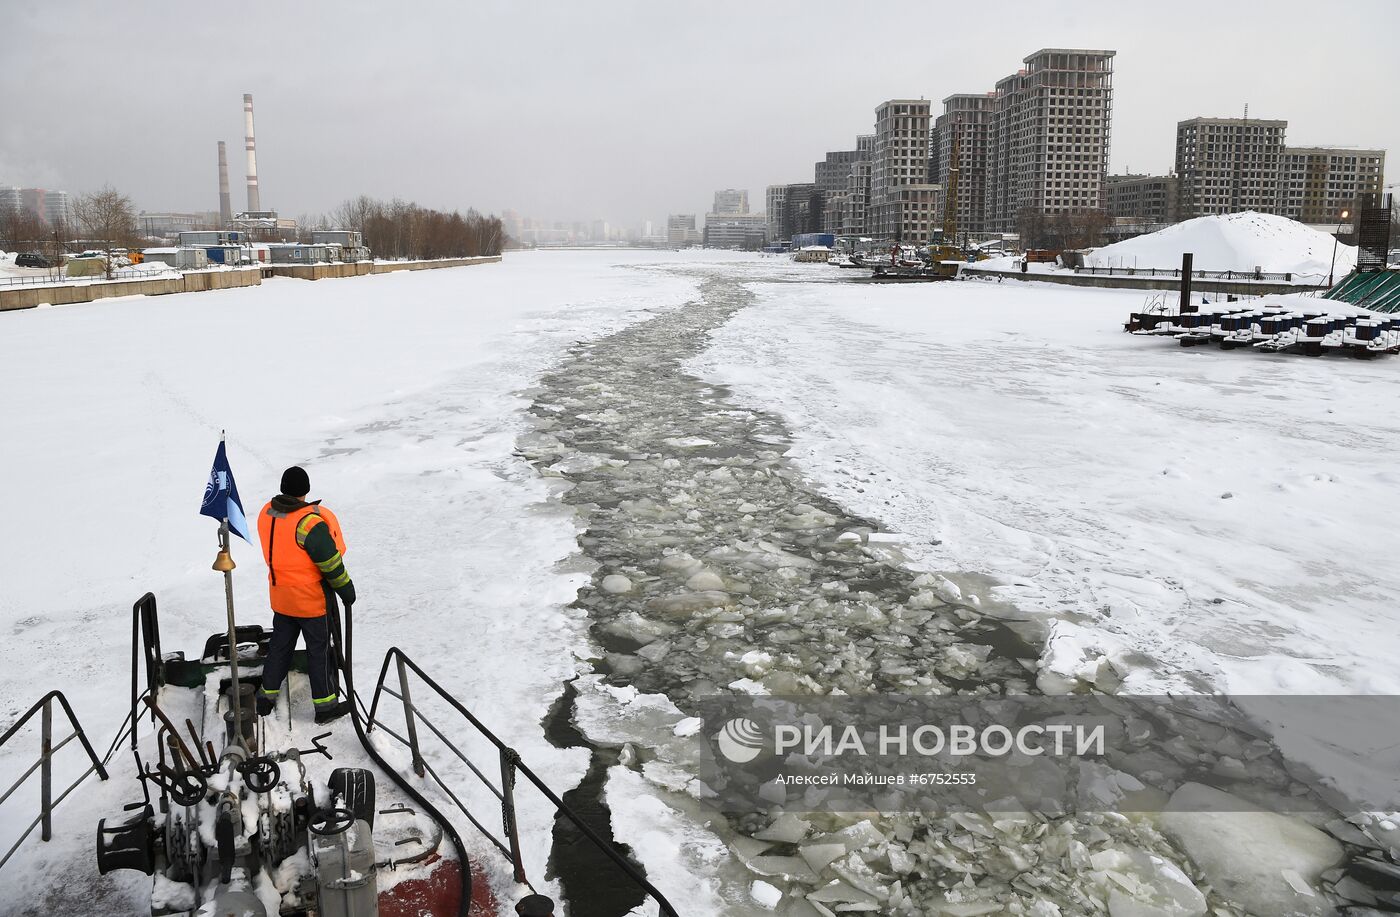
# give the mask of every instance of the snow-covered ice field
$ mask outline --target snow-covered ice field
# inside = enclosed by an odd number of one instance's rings
[[[1213,688],[1238,693],[1400,693],[1395,616],[1400,577],[1393,562],[1394,522],[1400,512],[1396,450],[1400,443],[1400,361],[1357,362],[1179,348],[1172,341],[1123,335],[1120,325],[1145,299],[1135,292],[969,281],[923,286],[760,284],[758,302],[719,331],[714,347],[691,369],[732,385],[742,398],[785,415],[797,438],[793,456],[841,503],[911,537],[907,550],[929,569],[988,577],[964,581],[967,591],[1045,616],[1054,630],[1048,660],[1066,676],[1098,650],[1107,654],[1135,692]]]
[[[357,585],[356,654],[364,692],[385,649],[397,644],[476,710],[561,790],[577,781],[587,757],[549,746],[537,725],[572,670],[583,627],[565,608],[588,572],[569,563],[577,534],[570,514],[550,501],[550,485],[512,454],[530,384],[568,346],[687,300],[696,284],[675,275],[618,267],[656,262],[662,254],[514,253],[497,265],[317,282],[276,279],[254,288],[36,309],[0,316],[0,429],[4,430],[0,499],[7,520],[0,532],[0,718],[7,726],[46,691],[62,687],[101,752],[127,710],[132,603],[150,589],[160,602],[164,649],[195,653],[224,620],[221,578],[211,571],[217,523],[196,513],[221,429],[227,429],[230,461],[250,517],[275,492],[282,468],[298,462],[309,469],[314,494],[339,514],[348,539],[347,566]],[[233,539],[240,623],[269,623],[264,569],[258,549]],[[6,805],[17,817],[0,832],[3,845],[37,813],[37,784]],[[5,750],[0,762],[1,785],[37,754],[37,733]],[[549,814],[537,808],[530,855],[538,876],[549,844]],[[76,812],[77,848],[88,854],[96,818],[110,812]],[[64,754],[59,773],[82,756]]]

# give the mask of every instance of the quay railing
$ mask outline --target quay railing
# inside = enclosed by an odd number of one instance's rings
[[[1305,278],[1316,278],[1320,281],[1325,275],[1294,272],[1221,271],[1193,270],[1190,275],[1196,279],[1208,279],[1234,281],[1283,282],[1293,282],[1295,277],[1301,280]],[[1096,275],[1164,277],[1181,278],[1181,268],[1158,268],[1129,266],[1101,267],[1080,266],[1072,269],[1077,273]]]

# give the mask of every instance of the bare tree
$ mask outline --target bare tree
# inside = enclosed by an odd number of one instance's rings
[[[107,184],[100,191],[84,193],[75,200],[73,210],[76,219],[83,232],[90,238],[100,241],[106,251],[107,277],[112,277],[112,249],[135,244],[135,213],[130,199]]]
[[[429,259],[499,254],[505,238],[501,221],[495,216],[487,217],[470,208],[465,216],[456,211],[449,213],[421,207],[417,204],[396,199],[387,203],[361,196],[343,204],[330,215],[337,228],[362,232],[364,244],[380,257],[398,259],[424,258]]]
[[[33,248],[34,244],[46,237],[44,221],[33,210],[25,208],[17,209],[8,209],[0,215],[0,240],[4,240],[4,245],[18,250],[24,247]]]
[[[1024,249],[1030,249],[1044,247],[1047,241],[1047,222],[1045,213],[1038,207],[1026,206],[1018,212],[1017,228],[1021,238],[1021,244]]]

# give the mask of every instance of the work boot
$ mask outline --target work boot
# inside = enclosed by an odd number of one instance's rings
[[[337,702],[321,704],[316,705],[315,714],[315,724],[324,724],[339,718],[350,711],[350,702],[346,700]]]
[[[276,695],[271,695],[264,693],[260,693],[256,699],[256,710],[258,717],[266,716],[272,713],[275,708],[276,699]]]

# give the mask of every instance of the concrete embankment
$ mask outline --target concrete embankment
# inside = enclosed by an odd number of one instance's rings
[[[282,277],[311,280],[362,276],[408,270],[412,271],[456,267],[499,262],[502,258],[498,255],[463,258],[393,262],[367,262],[305,265],[265,265],[263,271],[265,276]]]
[[[131,279],[8,288],[0,288],[0,312],[27,309],[43,305],[67,305],[116,297],[196,292],[259,285],[265,277],[288,277],[311,280],[466,266],[500,262],[499,256],[393,262],[366,262],[306,265],[265,265],[229,270],[195,271],[180,275],[146,279]]]
[[[1179,290],[1180,278],[1119,275],[1098,275],[1071,273],[1031,273],[984,268],[973,265],[964,265],[961,272],[966,276],[1043,282],[1087,287],[1152,290]],[[1246,279],[1216,279],[1192,278],[1193,291],[1242,295],[1291,294],[1326,289],[1326,285],[1317,286],[1276,281],[1258,281]]]
[[[260,285],[262,278],[261,271],[255,267],[243,269],[189,272],[180,275],[145,279],[130,279],[47,286],[32,286],[7,289],[0,288],[0,312],[33,308],[40,305],[67,305],[123,296],[156,295],[224,289]]]

